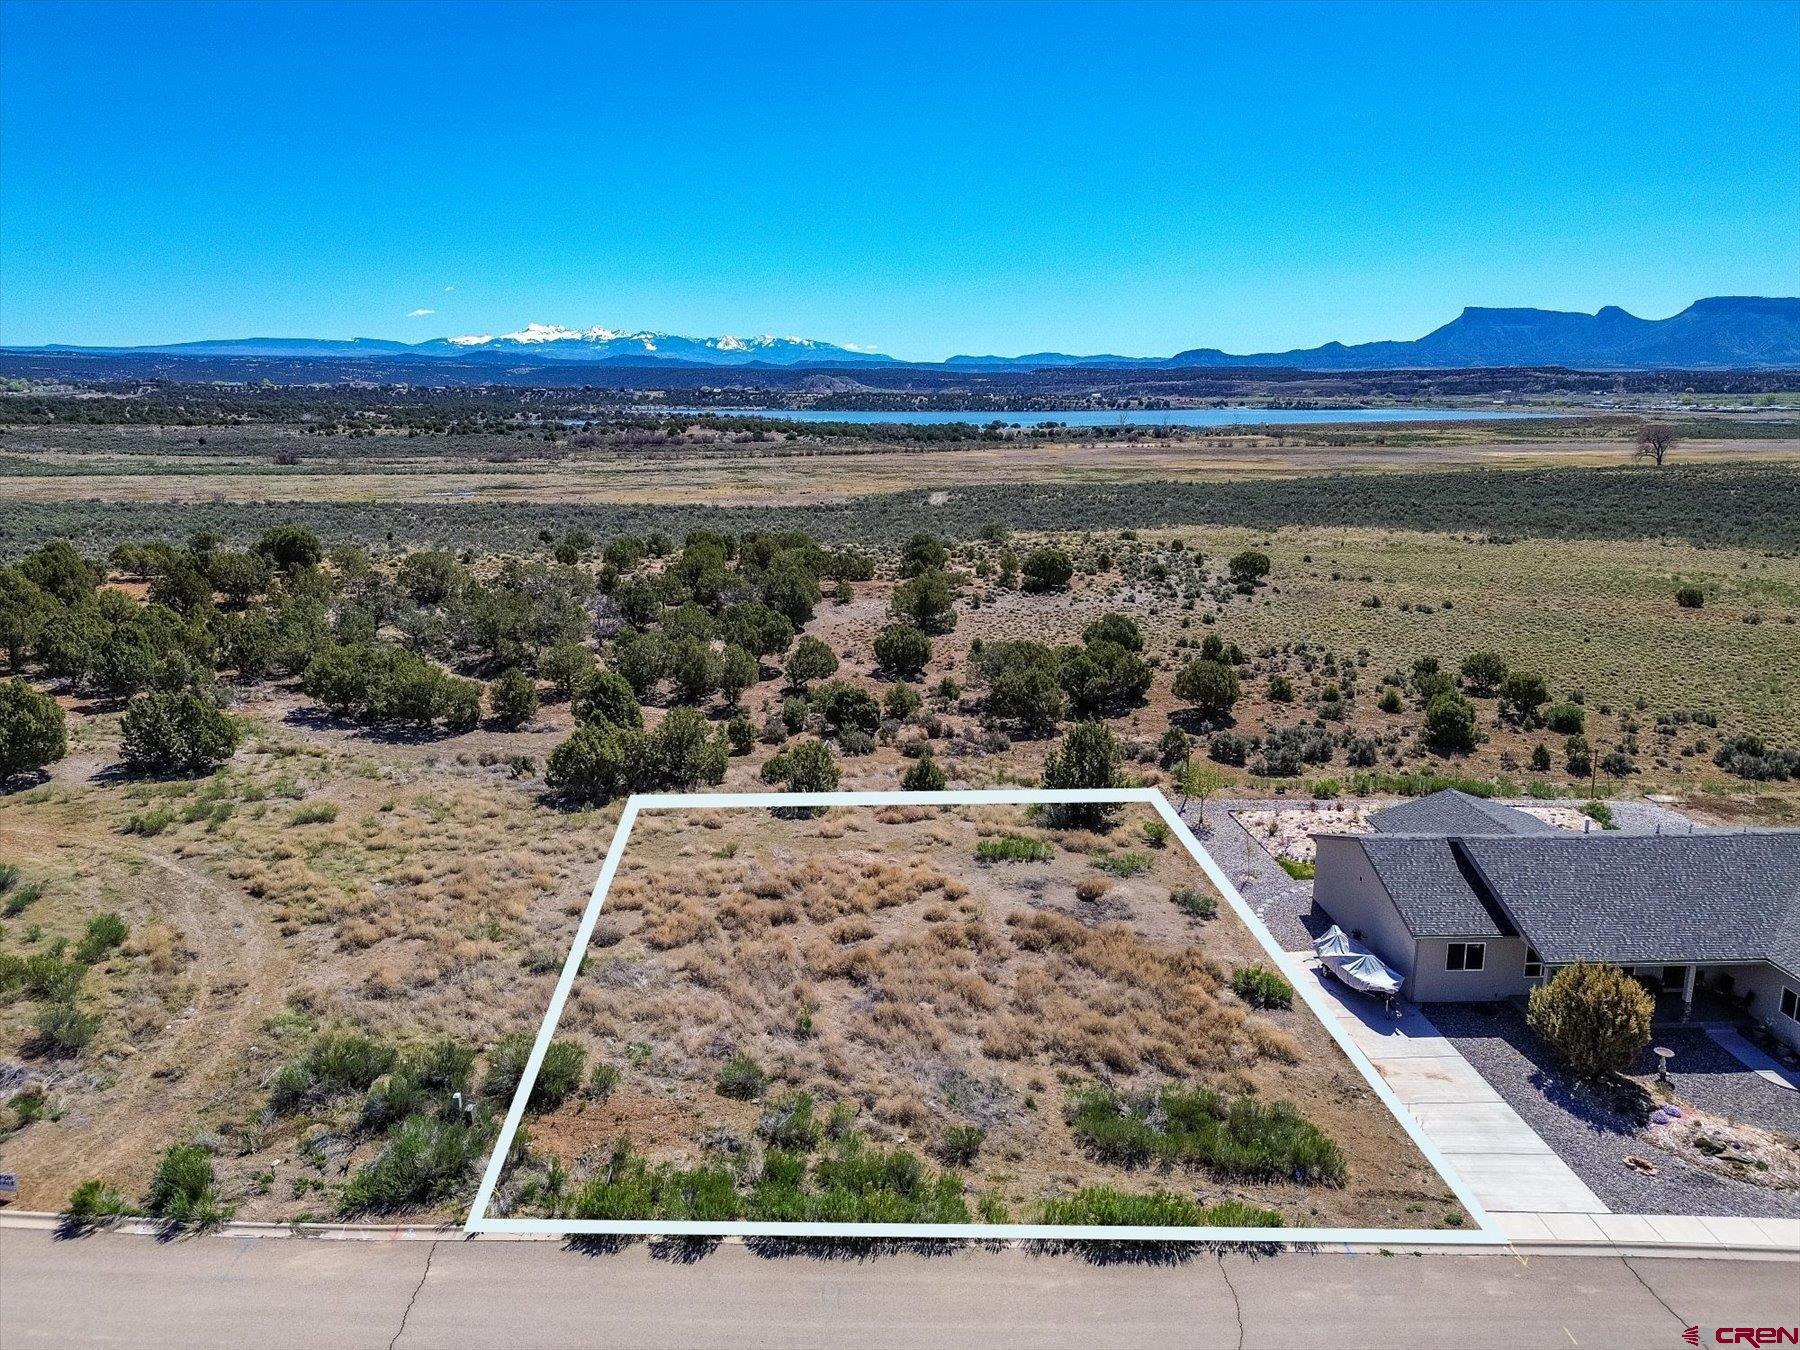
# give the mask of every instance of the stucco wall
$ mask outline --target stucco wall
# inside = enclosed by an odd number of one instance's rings
[[[1316,836],[1317,857],[1313,899],[1346,933],[1356,937],[1395,971],[1410,980],[1414,965],[1414,943],[1391,899],[1354,837]]]
[[[1800,979],[1785,975],[1772,965],[1761,965],[1733,969],[1734,983],[1739,990],[1753,990],[1755,994],[1750,1010],[1752,1015],[1769,1027],[1788,1044],[1800,1051],[1800,1024],[1782,1015],[1780,1011],[1780,995],[1783,987],[1792,988],[1800,995]]]
[[[1528,945],[1519,938],[1492,937],[1467,939],[1486,943],[1484,968],[1479,971],[1450,971],[1446,968],[1450,943],[1465,939],[1427,938],[1418,941],[1416,970],[1406,993],[1416,1001],[1491,1001],[1523,994],[1537,981],[1527,981],[1523,971]]]

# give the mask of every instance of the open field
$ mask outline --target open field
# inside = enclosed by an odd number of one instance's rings
[[[888,1150],[934,1164],[956,1180],[914,1222],[1065,1222],[1054,1206],[1093,1187],[1128,1195],[1162,1191],[1204,1207],[1235,1203],[1277,1212],[1288,1225],[1426,1227],[1467,1222],[1454,1198],[1307,1008],[1276,980],[1278,1006],[1262,1006],[1238,985],[1268,957],[1146,807],[1125,807],[1093,829],[1056,826],[1045,809],[850,807],[799,821],[750,810],[657,812],[639,818],[547,1060],[570,1060],[538,1079],[527,1152],[503,1178],[492,1212],[600,1218],[793,1218],[805,1186],[765,1194],[783,1165],[813,1166],[822,1187],[843,1155]],[[1098,1105],[1156,1100],[1175,1112],[1174,1089],[1246,1103],[1232,1142],[1153,1152],[1161,1126],[1116,1117]],[[742,1191],[740,1211],[690,1212],[691,1201],[621,1194],[622,1154],[658,1167],[713,1174]],[[1299,1112],[1280,1144],[1254,1115],[1286,1104]]]

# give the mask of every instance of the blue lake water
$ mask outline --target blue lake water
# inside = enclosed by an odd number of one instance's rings
[[[683,416],[756,416],[803,423],[847,422],[860,424],[927,425],[966,423],[981,426],[996,424],[1026,428],[1055,424],[1082,429],[1128,426],[1221,427],[1243,425],[1291,425],[1513,420],[1552,416],[1556,414],[1524,411],[1407,408],[1320,409],[1241,407],[1229,408],[1149,410],[1079,410],[1044,412],[1007,412],[936,410],[856,410],[724,408],[694,408],[645,409]]]

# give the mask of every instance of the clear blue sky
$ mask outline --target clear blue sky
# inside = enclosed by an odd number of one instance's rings
[[[215,5],[5,3],[0,8],[0,342],[142,342],[247,335],[424,337],[511,331],[533,321],[713,334],[771,331],[869,345],[906,357],[1051,349],[1158,355],[1201,344],[1242,351],[1421,334],[1470,304],[1626,309],[1659,318],[1706,294],[1800,294],[1800,5],[1197,6]]]

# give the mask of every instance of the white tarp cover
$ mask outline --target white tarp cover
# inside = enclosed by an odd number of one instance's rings
[[[1347,985],[1360,991],[1384,995],[1398,994],[1402,980],[1376,956],[1344,934],[1338,926],[1334,925],[1313,943],[1314,949],[1322,964]]]

